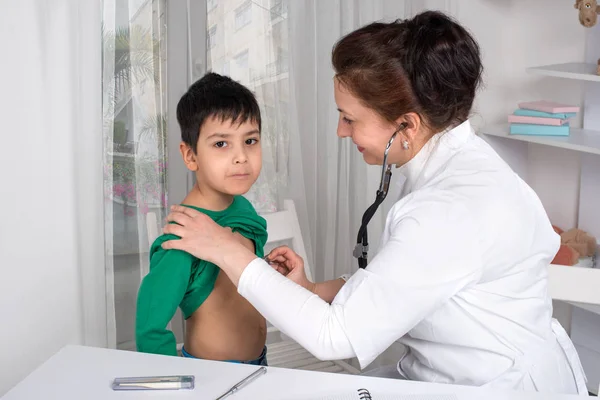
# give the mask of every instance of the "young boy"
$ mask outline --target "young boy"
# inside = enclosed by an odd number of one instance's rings
[[[263,162],[260,143],[261,119],[259,107],[253,94],[244,86],[226,77],[213,73],[208,73],[189,88],[177,105],[177,115],[182,137],[180,149],[186,167],[195,173],[197,183],[181,204],[201,211],[223,226],[231,227],[241,241],[259,257],[263,256],[263,247],[267,239],[266,222],[242,195],[249,190],[258,177]],[[236,288],[224,273],[215,265],[196,258],[182,251],[161,249],[161,243],[177,237],[172,235],[162,235],[152,245],[150,251],[150,272],[143,280],[138,293],[136,323],[137,351],[177,356],[175,335],[166,328],[179,306],[186,320],[186,329],[183,356],[266,365],[266,321],[245,299],[238,294]]]

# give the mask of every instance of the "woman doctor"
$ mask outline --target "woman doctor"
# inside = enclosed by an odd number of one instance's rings
[[[397,165],[405,179],[402,196],[388,214],[380,249],[365,269],[360,269],[349,278],[312,284],[304,275],[303,260],[287,247],[275,249],[269,256],[276,269],[237,242],[229,229],[220,227],[206,216],[187,207],[173,207],[164,231],[182,238],[164,243],[165,248],[183,250],[219,266],[237,286],[239,291],[263,316],[321,360],[357,357],[363,369],[396,340],[408,349],[397,365],[398,377],[413,380],[547,392],[587,394],[585,378],[576,352],[567,334],[552,317],[552,307],[547,288],[547,267],[559,248],[559,241],[537,196],[484,141],[474,134],[468,119],[483,70],[477,43],[465,29],[443,14],[429,11],[404,21],[370,24],[347,35],[334,46],[332,60],[335,73],[335,98],[340,114],[337,136],[352,139],[367,164],[382,165],[385,148],[393,133],[398,133],[389,151],[388,162]]]

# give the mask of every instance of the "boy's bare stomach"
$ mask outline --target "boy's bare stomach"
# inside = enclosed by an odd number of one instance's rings
[[[238,294],[237,289],[224,273],[220,272],[216,280],[214,289],[206,300],[186,321],[185,350],[195,357],[214,360],[233,360],[246,361],[253,360],[259,357],[264,349],[266,338],[266,321],[254,308],[248,301]]]

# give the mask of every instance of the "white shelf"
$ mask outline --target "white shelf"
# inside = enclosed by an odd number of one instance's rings
[[[550,295],[553,299],[571,302],[589,304],[600,304],[600,269],[596,268],[587,268],[572,266],[566,266],[551,264],[548,270],[548,282]]]
[[[596,305],[582,303],[567,301],[565,302],[573,306],[581,308],[592,313],[600,315],[600,306]]]
[[[528,68],[526,72],[539,75],[571,79],[600,82],[600,77],[597,73],[597,65],[586,63],[566,63],[562,64],[558,64]]]
[[[540,144],[593,154],[600,155],[600,131],[596,131],[576,128],[571,128],[569,136],[545,136],[523,135],[513,135],[509,134],[509,124],[492,125],[482,128],[480,133],[486,135],[521,141]]]

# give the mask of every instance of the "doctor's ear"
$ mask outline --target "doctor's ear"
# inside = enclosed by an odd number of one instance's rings
[[[406,113],[396,121],[399,133],[401,133],[404,137],[410,141],[413,141],[419,134],[423,126],[422,120],[420,116],[416,113]]]

